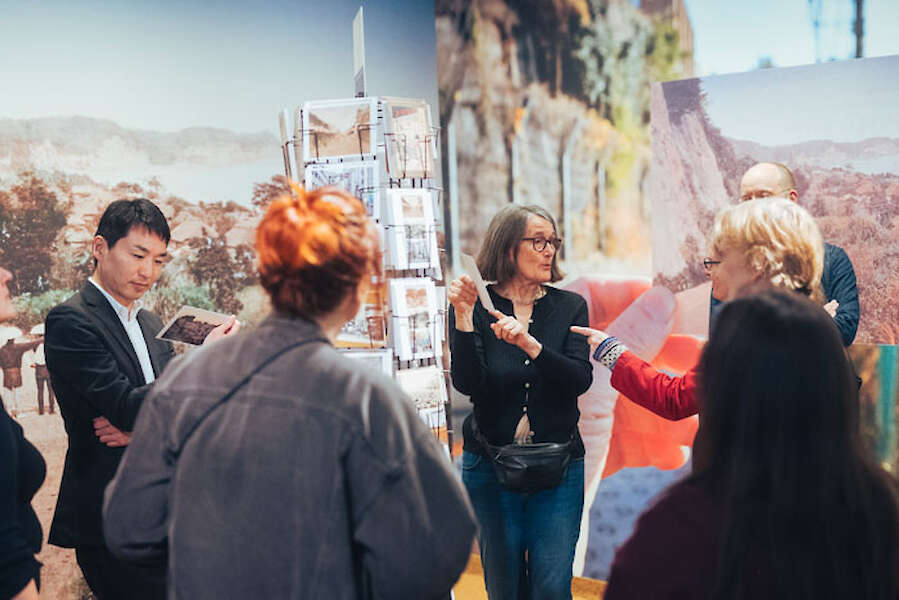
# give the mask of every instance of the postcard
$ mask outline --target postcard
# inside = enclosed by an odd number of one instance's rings
[[[434,366],[423,369],[411,369],[397,371],[396,377],[399,384],[411,398],[419,417],[431,431],[444,451],[449,460],[450,454],[447,438],[447,429],[448,425],[446,389],[442,373]]]
[[[446,383],[443,371],[438,366],[430,365],[425,367],[397,370],[396,375],[396,381],[400,386],[410,397],[417,410],[424,410],[438,407],[443,408],[447,400],[447,394]]]
[[[433,178],[434,168],[434,151],[436,147],[431,127],[430,107],[423,100],[395,98],[385,98],[386,122],[386,136],[388,151],[388,172],[392,177],[403,178]]]
[[[436,231],[437,227],[433,210],[433,197],[430,190],[421,188],[395,188],[386,190],[385,199],[388,210],[387,226],[388,230],[388,254],[386,262],[389,267],[396,270],[415,269],[435,269],[438,274],[440,270],[440,261]]]
[[[381,192],[379,188],[380,168],[379,163],[372,161],[351,161],[335,163],[316,163],[308,165],[305,172],[305,187],[310,190],[331,185],[344,189],[362,201],[366,208],[367,213],[376,221],[380,221],[380,200]]]
[[[232,316],[185,305],[181,307],[157,335],[157,339],[173,341],[200,346],[212,330],[216,327],[228,321]]]
[[[434,282],[428,278],[399,278],[390,280],[390,296],[393,313],[392,323],[395,349],[400,360],[413,360],[440,356],[442,352],[440,340],[438,311]]]
[[[359,362],[374,370],[393,378],[393,351],[389,348],[383,348],[385,349],[371,350],[348,349],[339,351],[343,356]]]
[[[309,101],[304,104],[303,113],[303,150],[305,163],[344,158],[354,159],[374,158],[377,150],[377,121],[378,117],[377,102],[376,98],[357,98],[331,101]]]
[[[384,309],[384,295],[380,284],[372,284],[369,288],[362,304],[355,317],[344,325],[338,334],[335,343],[335,347],[346,348],[382,348],[386,346],[386,323]]]

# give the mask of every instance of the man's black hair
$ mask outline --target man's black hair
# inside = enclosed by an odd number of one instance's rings
[[[170,238],[170,230],[166,218],[158,207],[148,199],[142,198],[127,200],[118,200],[111,203],[106,209],[101,217],[95,234],[103,237],[111,249],[121,238],[126,237],[133,227],[141,227],[158,236],[168,245]]]

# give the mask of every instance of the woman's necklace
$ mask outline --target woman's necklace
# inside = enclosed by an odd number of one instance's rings
[[[524,306],[529,306],[534,304],[538,300],[544,297],[547,292],[544,286],[540,285],[538,288],[533,298],[529,302],[515,297],[513,294],[503,293],[507,290],[497,290],[503,295],[513,302],[513,304]]]

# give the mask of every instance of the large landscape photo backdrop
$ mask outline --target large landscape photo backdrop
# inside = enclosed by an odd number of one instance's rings
[[[21,347],[21,380],[4,381],[0,393],[7,408],[16,403],[26,436],[37,445],[48,463],[47,479],[33,501],[46,537],[56,500],[67,440],[59,412],[38,414],[37,365],[42,364],[42,348],[31,345],[40,338],[46,313],[82,286],[92,269],[90,243],[104,208],[115,199],[145,197],[159,205],[171,227],[170,259],[158,283],[144,296],[144,307],[169,320],[183,304],[235,315],[250,329],[268,312],[268,299],[256,280],[253,244],[256,225],[271,199],[286,189],[278,129],[278,112],[311,101],[354,97],[352,24],[360,3],[355,0],[336,0],[325,5],[264,0],[253,4],[227,3],[212,9],[204,3],[149,3],[126,0],[94,10],[84,2],[50,1],[4,6],[0,54],[16,59],[0,62],[0,265],[13,273],[12,291],[19,313],[14,322],[0,325],[0,345],[13,338]],[[433,7],[413,0],[400,0],[365,5],[367,82],[372,95],[392,95],[437,101]],[[72,551],[45,544],[41,552],[43,597],[65,600],[89,597]],[[397,35],[397,28],[420,32],[416,37]],[[366,107],[363,122],[369,123],[372,110]],[[316,27],[298,29],[298,25],[315,22]]]
[[[740,175],[759,159],[781,161],[796,169],[802,201],[818,219],[827,241],[844,247],[855,264],[862,296],[862,323],[852,356],[862,379],[866,439],[881,461],[899,471],[894,353],[899,319],[895,303],[899,257],[897,219],[897,120],[891,116],[898,99],[896,58],[874,59],[693,79],[693,31],[683,3],[586,0],[523,3],[506,0],[440,0],[436,3],[440,113],[449,198],[457,198],[458,214],[446,216],[448,247],[476,254],[491,217],[508,202],[542,205],[557,218],[564,245],[562,250],[567,278],[558,284],[585,295],[592,325],[641,344],[644,358],[673,375],[682,373],[696,362],[708,332],[709,285],[700,263],[716,211],[736,199]],[[575,564],[577,574],[606,579],[615,549],[627,539],[638,516],[665,486],[688,472],[696,418],[669,422],[635,405],[610,388],[608,369],[595,367],[593,387],[579,399],[581,435],[587,448],[585,513]],[[465,416],[471,404],[459,397],[457,420]]]
[[[899,56],[782,69],[764,70],[740,74],[675,81],[652,86],[652,165],[649,187],[653,203],[653,262],[655,282],[679,292],[707,281],[700,263],[706,252],[705,239],[717,211],[738,199],[741,174],[758,161],[775,161],[787,165],[795,174],[800,203],[816,217],[825,241],[842,247],[852,260],[859,285],[861,314],[856,343],[899,344],[899,213],[899,123],[894,115],[899,98],[899,88],[894,84],[899,73]]]
[[[653,282],[679,293],[708,289],[701,261],[706,254],[705,240],[718,210],[739,200],[739,180],[747,168],[759,161],[774,161],[788,166],[794,173],[800,202],[816,219],[826,242],[843,247],[854,265],[860,299],[859,332],[848,353],[862,381],[860,399],[863,439],[874,456],[889,470],[899,474],[899,304],[895,301],[899,294],[899,125],[894,112],[899,100],[899,56],[883,57],[659,83],[652,87],[652,158],[649,187],[653,208]],[[705,331],[681,326],[679,334],[703,336]],[[708,303],[698,305],[708,312]]]

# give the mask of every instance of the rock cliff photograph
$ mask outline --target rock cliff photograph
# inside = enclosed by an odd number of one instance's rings
[[[899,341],[899,310],[895,302],[899,289],[899,126],[893,114],[899,100],[899,88],[891,84],[899,74],[899,56],[658,83],[652,87],[652,165],[648,182],[653,206],[653,269],[655,282],[678,292],[707,282],[701,263],[706,253],[705,242],[717,212],[726,205],[739,201],[739,180],[747,168],[758,162],[780,162],[793,170],[799,202],[816,217],[825,242],[842,247],[853,263],[859,291],[861,315],[856,343],[895,344]]]

